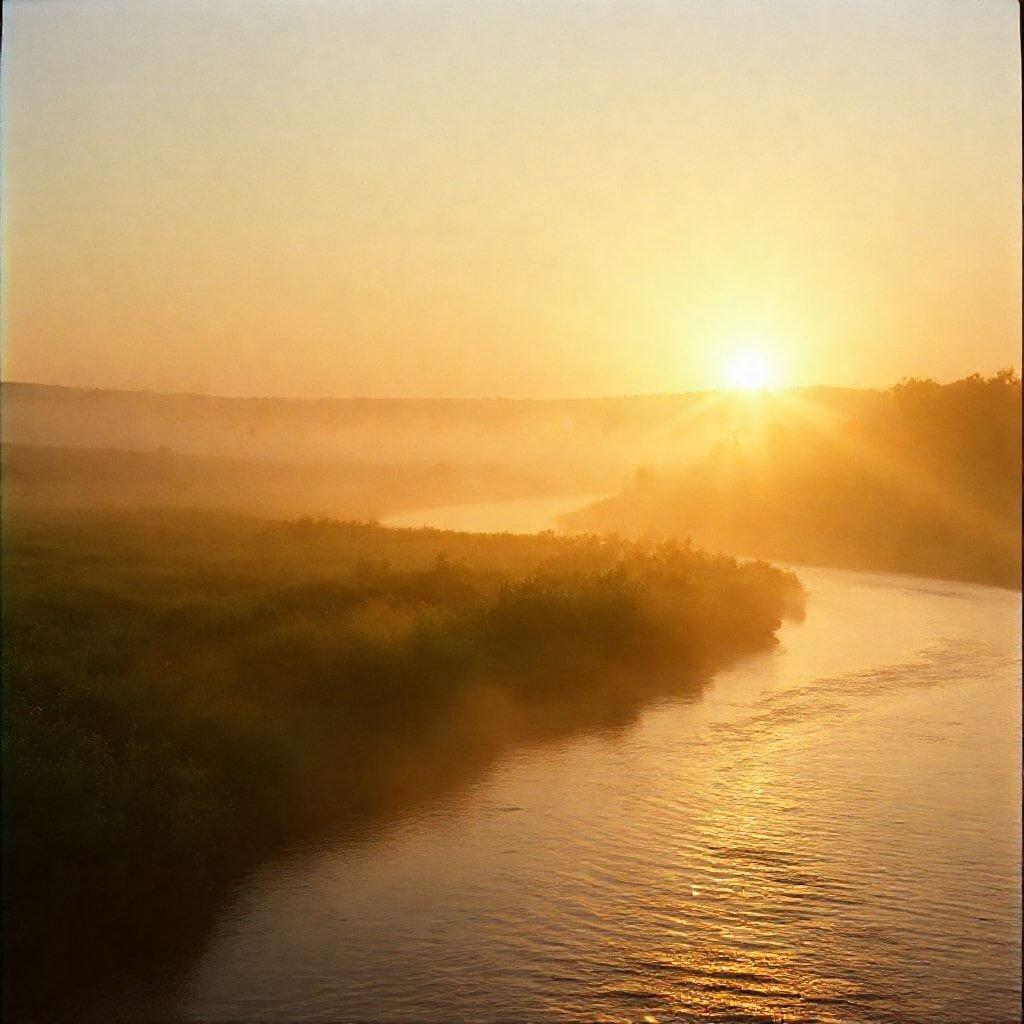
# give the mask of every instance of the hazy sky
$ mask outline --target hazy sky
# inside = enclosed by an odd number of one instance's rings
[[[732,351],[759,348],[787,382],[885,386],[906,375],[952,377],[1019,363],[1021,163],[1018,5],[1012,0],[809,0],[682,2],[385,3],[227,0],[106,3],[44,0],[3,4],[3,378],[53,383],[238,394],[560,396],[678,391],[717,386]]]

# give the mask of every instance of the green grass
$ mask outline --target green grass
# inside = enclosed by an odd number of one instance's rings
[[[292,839],[353,814],[383,815],[476,772],[509,744],[627,721],[655,694],[694,683],[731,657],[769,645],[784,613],[799,610],[803,593],[795,576],[762,563],[742,564],[672,545],[646,547],[614,539],[467,535],[310,520],[286,523],[219,515],[177,512],[18,519],[4,523],[3,619],[6,917],[12,977],[34,978],[32,968],[81,958],[83,946],[116,948],[139,933],[138,921],[159,919],[166,928],[189,906],[209,904],[222,879]]]

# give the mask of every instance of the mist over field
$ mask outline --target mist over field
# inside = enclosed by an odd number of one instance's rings
[[[566,530],[692,541],[712,550],[853,568],[904,571],[1013,586],[1019,584],[1021,387],[1014,370],[945,384],[911,379],[885,391],[817,388],[750,393],[719,392],[564,401],[462,400],[329,400],[239,399],[80,390],[16,384],[3,385],[3,495],[10,508],[215,508],[263,515],[382,519],[409,511],[506,499],[608,494],[599,504],[564,516]]]
[[[729,434],[703,450],[697,446],[686,459],[641,468],[622,492],[562,519],[566,529],[617,533],[634,537],[688,537],[701,546],[793,562],[911,573],[1021,587],[1021,381],[1012,370],[986,377],[979,374],[947,385],[910,379],[886,392],[861,395],[859,403],[841,406],[788,394],[727,399]]]
[[[320,464],[349,462],[499,465],[512,472],[555,466],[607,480],[613,473],[628,471],[637,461],[682,440],[679,430],[703,399],[697,394],[567,400],[455,399],[451,400],[227,398],[191,395],[73,389],[5,382],[3,389],[5,442],[14,444],[141,451],[169,450],[177,454]]]
[[[9,383],[3,385],[5,487],[11,504],[81,506],[184,505],[194,507],[226,507],[261,513],[372,517],[465,501],[610,491],[630,474],[638,459],[669,447],[699,395],[568,401],[454,400],[336,400],[236,399],[53,388]]]
[[[78,389],[6,382],[1,384],[5,497],[13,506],[114,507],[151,506],[226,507],[260,513],[371,517],[465,501],[613,492],[630,482],[639,467],[673,465],[732,436],[735,426],[729,405],[706,393],[570,400],[252,399]],[[871,403],[874,392],[811,387],[795,393],[841,417],[855,417]]]

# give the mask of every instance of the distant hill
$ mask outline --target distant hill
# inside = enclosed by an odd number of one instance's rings
[[[0,384],[4,443],[40,446],[154,451],[163,447],[190,454],[305,462],[441,462],[572,467],[593,481],[614,482],[641,462],[669,458],[674,448],[692,437],[696,414],[708,401],[702,393],[565,400],[456,399],[338,399],[228,398],[197,395],[71,388],[9,382]],[[849,402],[866,393],[836,389],[812,389],[831,404]]]
[[[371,518],[452,503],[614,491],[642,465],[670,466],[717,442],[730,427],[720,418],[725,407],[717,396],[690,394],[553,401],[492,399],[469,400],[228,398],[183,394],[80,389],[20,383],[1,384],[3,499],[9,509],[164,506],[221,508],[275,515],[323,514],[335,517]],[[874,393],[813,388],[814,400],[853,415]]]

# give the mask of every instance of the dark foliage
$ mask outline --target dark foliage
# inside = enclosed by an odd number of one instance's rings
[[[762,563],[745,565],[673,545],[650,547],[602,539],[462,535],[310,520],[282,523],[207,514],[96,514],[5,522],[3,620],[5,831],[5,918],[9,973],[27,999],[40,980],[27,966],[97,962],[81,950],[139,942],[154,919],[164,931],[231,873],[291,838],[350,814],[379,814],[478,768],[508,743],[629,719],[662,682],[653,665],[667,666],[676,686],[730,657],[770,643],[783,613],[799,607],[803,595],[796,578]]]

